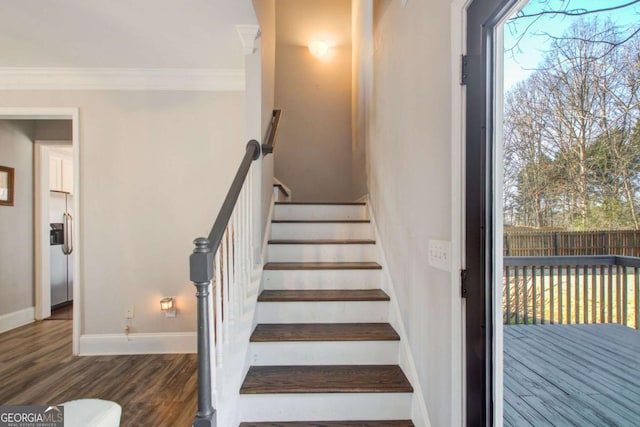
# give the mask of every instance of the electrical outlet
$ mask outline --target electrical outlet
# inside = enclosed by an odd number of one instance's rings
[[[434,267],[446,271],[451,271],[451,242],[447,241],[429,240],[428,244],[429,258],[429,264]]]
[[[125,308],[125,319],[133,319],[134,317],[134,305],[130,305]]]

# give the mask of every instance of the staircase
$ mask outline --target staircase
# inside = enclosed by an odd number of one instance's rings
[[[414,426],[410,419],[413,388],[398,364],[400,337],[389,323],[389,296],[380,288],[382,267],[376,262],[375,242],[365,203],[318,204],[314,203],[276,203],[268,250],[268,263],[264,266],[263,286],[256,311],[256,326],[250,338],[249,357],[251,364],[240,390],[240,403],[243,420],[240,427],[319,427],[323,426],[396,427]]]

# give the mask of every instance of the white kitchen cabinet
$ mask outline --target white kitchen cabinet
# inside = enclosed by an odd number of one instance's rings
[[[49,182],[50,190],[58,191],[62,191],[73,194],[73,159],[71,155],[57,150],[50,150],[49,165]]]
[[[50,156],[49,161],[49,182],[50,190],[62,191],[62,164],[61,159]]]
[[[62,159],[62,169],[61,173],[62,185],[62,191],[69,192],[67,193],[73,194],[73,159]]]

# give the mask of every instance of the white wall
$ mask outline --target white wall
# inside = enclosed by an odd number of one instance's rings
[[[207,234],[244,152],[244,92],[54,91],[3,91],[0,97],[0,107],[79,107],[81,224],[82,296],[82,334],[122,333],[125,324],[124,310],[127,305],[135,305],[135,317],[130,323],[132,333],[179,332],[194,331],[196,324],[194,288],[189,281],[188,257],[193,248],[191,239]],[[166,318],[159,310],[160,297],[177,296],[178,315],[175,319]]]
[[[373,0],[352,0],[352,142],[352,189],[355,198],[368,194],[366,167],[366,142],[368,138],[367,120],[369,113],[373,75],[373,22],[372,18],[373,8]]]
[[[73,137],[72,134],[72,120],[37,120],[35,123],[34,139],[37,140],[71,141]]]
[[[276,57],[275,102],[276,108],[282,108],[284,113],[280,128],[275,158],[275,176],[293,190],[293,200],[304,201],[344,201],[353,199],[351,167],[351,3],[343,0],[278,0],[276,10]],[[302,23],[313,20],[320,32],[329,30],[329,36],[334,26],[348,35],[336,43],[326,59],[319,60],[311,55],[306,45],[312,40],[294,37]],[[324,16],[327,22],[320,22]]]
[[[14,168],[14,177],[15,189],[13,206],[0,206],[0,316],[26,309],[34,306],[33,203],[33,145],[34,123],[30,121],[11,120],[0,120],[0,165]]]
[[[253,0],[254,6],[260,27],[261,35],[261,49],[262,83],[262,136],[259,141],[262,143],[272,117],[272,112],[274,108],[276,32],[276,5],[275,0]],[[262,218],[261,224],[268,233],[267,222],[273,191],[274,159],[280,151],[279,146],[274,153],[263,157],[262,164],[262,190],[261,194]]]
[[[372,203],[388,263],[389,273],[394,283],[413,358],[416,362],[419,380],[433,427],[456,425],[455,400],[459,398],[460,384],[456,375],[460,368],[456,361],[460,359],[459,345],[460,325],[454,320],[460,313],[459,284],[452,281],[453,274],[428,266],[428,240],[452,240],[452,197],[460,197],[451,191],[451,90],[454,71],[451,67],[451,30],[450,3],[446,1],[428,2],[409,0],[405,8],[400,1],[385,0],[374,3],[374,78],[371,107],[368,113],[368,182]]]

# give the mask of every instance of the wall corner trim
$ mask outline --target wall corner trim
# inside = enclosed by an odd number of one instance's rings
[[[5,67],[0,69],[0,90],[126,90],[193,91],[245,91],[245,69],[184,69],[112,68],[61,68],[31,67],[27,68]]]
[[[256,52],[256,41],[260,34],[260,29],[258,25],[236,25],[236,29],[240,38],[243,48],[243,53],[246,55],[250,55]]]
[[[123,333],[119,334],[86,334],[80,336],[79,356],[116,355],[153,354],[169,354],[196,353],[197,343],[196,332],[166,332],[164,333],[132,333],[127,336]]]
[[[35,307],[29,307],[27,308],[10,313],[2,315],[0,315],[0,333],[2,333],[33,322],[35,321]]]

